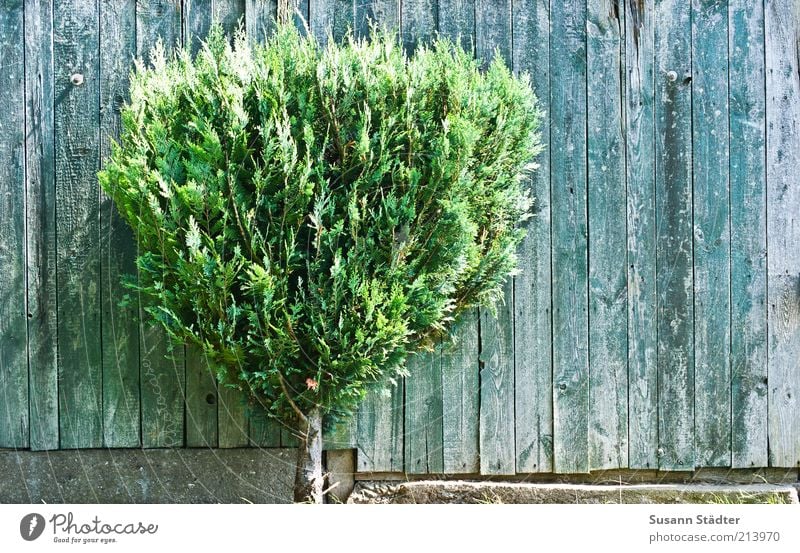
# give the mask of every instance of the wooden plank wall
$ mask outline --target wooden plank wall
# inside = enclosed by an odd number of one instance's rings
[[[294,21],[321,39],[368,35],[371,21],[396,29],[408,53],[438,34],[457,40],[484,63],[497,52],[516,72],[528,72],[545,115],[542,131],[546,148],[529,182],[537,203],[520,254],[521,273],[508,283],[497,317],[481,311],[466,315],[455,329],[456,342],[411,359],[407,381],[376,387],[355,417],[339,421],[327,434],[328,448],[356,448],[358,471],[471,474],[577,473],[614,468],[684,470],[700,467],[798,467],[800,460],[800,68],[800,4],[793,0],[563,0],[303,0]],[[0,448],[48,449],[98,447],[287,447],[297,443],[289,431],[268,419],[239,392],[217,386],[201,354],[193,348],[169,348],[163,333],[140,324],[136,297],[125,303],[120,277],[134,271],[135,243],[94,178],[116,137],[133,56],[146,57],[159,39],[168,50],[183,45],[195,51],[215,18],[231,33],[241,21],[254,41],[272,33],[277,0],[11,0],[0,11],[0,61],[6,81],[0,95],[0,261]]]

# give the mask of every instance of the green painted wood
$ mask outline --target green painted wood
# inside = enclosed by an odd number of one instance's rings
[[[556,214],[552,218],[553,372],[554,400],[554,471],[561,473],[585,472],[589,469],[588,458],[589,381],[588,366],[588,288],[586,156],[586,57],[585,0],[571,0],[551,5],[551,44],[550,53],[551,83],[550,98],[551,120],[551,209]]]
[[[103,399],[103,442],[106,447],[138,447],[140,443],[139,342],[136,303],[128,301],[124,308],[120,304],[130,291],[122,285],[123,276],[136,274],[136,244],[131,230],[121,218],[110,199],[100,190],[100,257],[101,268]],[[118,139],[121,125],[120,112],[128,96],[128,79],[136,49],[136,22],[135,3],[125,0],[107,0],[100,3],[100,144],[101,166],[111,153],[112,140]]]
[[[215,373],[210,367],[201,348],[196,345],[187,345],[186,350],[186,447],[216,447],[218,443],[218,413],[217,409],[218,397]]]
[[[428,474],[444,472],[443,442],[442,359],[441,346],[430,352],[421,352],[410,357],[407,362],[409,375],[405,380],[405,461],[404,465],[406,473]]]
[[[54,94],[52,25],[53,19],[52,3],[48,0],[28,2],[25,7],[26,153],[26,191],[27,271],[30,437],[30,448],[34,450],[58,449],[59,444],[58,404],[56,252],[56,213],[54,147]]]
[[[356,447],[357,435],[357,416],[350,416],[335,422],[326,421],[323,434],[323,449],[328,450],[353,449]]]
[[[245,8],[246,0],[212,0],[212,19],[220,23],[227,34],[231,34],[235,32],[239,26],[240,22],[244,23]]]
[[[731,356],[732,468],[767,467],[767,375],[766,244],[765,131],[764,18],[763,5],[742,0],[731,0],[729,9],[730,95],[730,130],[731,274]]]
[[[767,157],[766,161],[768,262],[768,363],[769,377],[768,438],[770,467],[796,467],[800,462],[800,335],[800,225],[798,221],[798,206],[800,202],[800,186],[796,183],[800,170],[800,84],[797,77],[800,72],[800,61],[796,55],[800,32],[800,4],[792,0],[767,0],[765,5],[766,71],[766,125]]]
[[[628,464],[628,405],[627,282],[626,259],[627,245],[626,210],[625,140],[623,130],[624,100],[622,34],[624,27],[624,14],[614,0],[589,0],[587,6],[587,89],[588,161],[589,295],[589,362],[590,366],[589,451],[589,469],[627,468]]]
[[[249,422],[247,415],[247,397],[244,392],[234,388],[222,385],[218,389],[218,437],[219,447],[226,448],[244,447],[248,445],[250,440]]]
[[[275,20],[277,8],[277,0],[247,0],[245,10],[245,27],[250,39],[257,42],[262,42],[274,32],[275,28]]]
[[[400,28],[400,0],[355,0],[354,21],[354,35],[360,37],[367,37],[372,24],[395,31]]]
[[[181,21],[182,43],[189,49],[192,54],[196,54],[199,50],[210,29],[213,17],[213,13],[209,6],[208,0],[183,0],[182,9],[182,17]]]
[[[406,51],[410,53],[414,51],[419,44],[430,44],[437,30],[438,10],[438,0],[404,0],[401,4],[401,12],[400,16],[401,26],[400,30],[402,42]]]
[[[357,472],[398,472],[403,470],[404,456],[404,383],[400,381],[395,385],[388,383],[377,385],[369,391],[366,398],[360,406],[357,419]]]
[[[250,445],[255,447],[272,448],[280,447],[280,425],[273,419],[267,416],[266,408],[258,401],[249,403],[246,413],[249,425],[249,441]]]
[[[694,378],[692,222],[691,75],[691,5],[681,0],[662,0],[656,4],[654,21],[658,22],[655,32],[656,95],[655,111],[656,173],[656,223],[658,352],[657,356],[659,391],[659,468],[663,470],[685,470],[694,468]]]
[[[513,3],[513,71],[528,73],[544,114],[541,120],[541,131],[546,147],[537,160],[539,167],[530,180],[531,191],[534,198],[534,216],[527,224],[527,235],[519,249],[519,266],[521,273],[514,278],[514,341],[516,472],[550,472],[553,467],[553,416],[551,329],[551,264],[550,155],[549,148],[550,122],[549,118],[550,80],[549,56],[550,40],[549,28],[550,24],[549,0],[524,0]]]
[[[654,137],[654,11],[639,2],[626,2],[624,19],[625,27],[625,127],[627,206],[628,282],[628,416],[629,422],[628,467],[638,469],[652,469],[658,467],[658,404],[656,286],[656,224],[654,175],[656,163]]]
[[[438,0],[439,12],[439,16],[438,27],[440,35],[455,41],[459,41],[466,52],[475,52],[475,14],[476,4],[475,0]]]
[[[514,474],[515,468],[514,366],[513,349],[513,289],[509,281],[504,288],[504,304],[497,306],[497,314],[493,315],[487,310],[481,310],[479,331],[480,342],[480,474]]]
[[[180,446],[184,444],[185,430],[185,353],[183,347],[173,348],[163,330],[149,324],[149,315],[143,312],[140,305],[140,383],[142,409],[142,446],[147,448]],[[141,0],[137,2],[136,21],[137,55],[147,61],[153,48],[160,39],[168,52],[181,44],[181,24],[182,8],[181,3],[167,0]]]
[[[96,176],[99,166],[99,15],[97,2],[55,2],[54,7],[54,65],[58,70],[55,76],[55,162],[56,176],[59,390],[60,448],[102,447],[103,429],[100,303],[99,188]],[[72,83],[72,75],[82,75],[82,82],[77,85]]]
[[[296,430],[284,424],[280,424],[280,442],[282,447],[294,448],[299,446],[299,439]]]
[[[26,208],[25,145],[25,130],[24,15],[22,1],[13,1],[5,4],[0,14],[0,57],[3,61],[3,86],[0,90],[0,128],[3,138],[0,142],[0,238],[0,265],[3,269],[3,278],[0,283],[0,378],[0,447],[16,448],[27,447],[29,442],[27,320],[26,309],[26,244],[25,221]]]
[[[730,211],[728,126],[728,2],[720,0],[692,0],[692,114],[694,249],[694,264],[695,392],[695,466],[730,466],[731,459],[730,288]]]
[[[477,309],[462,314],[452,329],[453,342],[442,345],[441,369],[442,387],[443,464],[445,473],[478,473],[480,468],[479,449],[480,429],[479,425],[480,405],[480,380],[478,318]]]

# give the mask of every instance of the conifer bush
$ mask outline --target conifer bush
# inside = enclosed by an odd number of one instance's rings
[[[241,31],[230,44],[217,26],[194,59],[184,50],[169,60],[158,46],[148,67],[138,61],[131,78],[130,102],[122,112],[123,132],[99,179],[139,241],[138,275],[127,284],[141,295],[145,312],[178,343],[194,342],[202,348],[222,384],[244,388],[302,437],[294,497],[321,500],[321,419],[326,414],[344,415],[354,410],[372,382],[403,375],[405,357],[445,337],[450,324],[463,310],[494,303],[516,264],[515,250],[522,237],[531,202],[524,178],[540,148],[538,129],[540,113],[527,77],[515,78],[498,57],[484,72],[473,58],[448,40],[439,40],[407,57],[393,34],[375,32],[370,40],[347,39],[324,47],[287,24],[263,45],[251,45]]]

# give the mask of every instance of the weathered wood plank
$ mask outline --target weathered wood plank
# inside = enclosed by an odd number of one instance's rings
[[[451,331],[454,341],[442,346],[441,370],[442,374],[443,461],[445,473],[473,473],[479,471],[479,443],[480,431],[479,422],[480,392],[478,314],[475,310],[462,314]]]
[[[183,445],[185,432],[184,418],[185,400],[185,352],[183,347],[172,348],[164,331],[150,325],[150,316],[143,312],[140,305],[140,382],[142,409],[142,447],[173,447]],[[181,3],[167,0],[138,0],[137,5],[136,19],[137,56],[147,60],[151,50],[160,39],[163,43],[168,52],[181,43]]]
[[[277,7],[277,0],[247,0],[245,11],[245,26],[249,39],[255,42],[262,42],[274,32]]]
[[[403,470],[404,426],[404,384],[400,380],[395,387],[390,383],[378,385],[371,389],[359,409],[357,427],[357,471],[362,472],[397,472]]]
[[[623,114],[624,98],[622,46],[623,13],[615,0],[589,0],[587,7],[587,106],[588,143],[589,317],[590,408],[589,413],[589,466],[591,470],[600,469],[623,468],[628,466],[628,384],[626,226],[620,223],[626,219],[625,141],[623,131]]]
[[[439,35],[460,43],[466,52],[475,52],[475,16],[476,0],[438,0],[439,10],[440,15],[438,23]]]
[[[30,448],[34,450],[57,449],[59,445],[57,359],[56,223],[54,136],[54,93],[52,25],[53,20],[52,3],[48,0],[27,2],[25,9],[26,145],[27,165],[27,271],[30,428]]]
[[[212,24],[213,16],[212,10],[210,9],[208,0],[183,0],[181,19],[182,44],[189,49],[192,54],[196,54],[200,48],[208,33]]]
[[[223,448],[246,447],[249,443],[249,423],[247,415],[247,398],[244,392],[221,384],[218,388],[218,435],[219,447]]]
[[[247,410],[247,417],[249,424],[249,442],[251,446],[269,448],[280,447],[280,426],[275,420],[270,418],[267,414],[266,408],[260,402],[256,401],[249,404]]]
[[[309,11],[309,28],[319,43],[326,45],[328,34],[333,32],[336,16],[336,0],[312,0]],[[348,5],[352,6],[352,2]]]
[[[217,407],[218,397],[215,373],[210,367],[200,347],[196,345],[187,345],[186,350],[186,447],[216,447],[218,443],[218,418]]]
[[[328,450],[353,449],[356,447],[357,435],[357,418],[355,415],[333,422],[326,422],[323,437],[323,449]]]
[[[655,114],[656,160],[657,292],[659,408],[659,468],[665,470],[685,470],[694,468],[694,376],[692,223],[691,66],[691,4],[680,0],[663,0],[656,4],[654,19],[658,24],[655,31],[656,95]]]
[[[476,57],[486,64],[494,58],[495,52],[510,65],[512,57],[511,55],[512,49],[511,15],[512,13],[511,0],[475,0],[475,47]]]
[[[443,442],[443,408],[441,359],[442,353],[438,346],[434,351],[415,354],[407,360],[409,375],[405,380],[405,472],[423,474],[440,473],[444,472]]]
[[[730,300],[730,228],[728,120],[728,2],[720,0],[692,0],[692,111],[694,243],[695,413],[695,466],[730,466],[731,458]]]
[[[120,217],[110,198],[100,191],[100,250],[101,260],[102,338],[104,442],[105,447],[136,447],[140,445],[139,350],[138,326],[136,320],[136,304],[129,301],[124,308],[120,304],[129,292],[122,284],[123,276],[136,274],[136,244],[131,230]],[[100,142],[101,164],[111,154],[111,142],[119,137],[121,108],[127,99],[128,79],[136,49],[135,32],[135,3],[125,0],[103,0],[100,5]]]
[[[551,209],[555,214],[552,219],[553,260],[552,264],[553,330],[554,439],[554,471],[562,473],[586,472],[588,468],[588,418],[589,404],[588,357],[588,307],[586,121],[586,53],[585,0],[571,0],[551,4],[551,46],[550,51],[551,85],[550,98],[551,116]]]
[[[800,93],[798,47],[800,40],[800,3],[793,0],[765,0],[766,73],[767,208],[768,310],[768,365],[769,375],[768,438],[770,467],[796,467],[800,461],[800,339],[800,185]]]
[[[731,0],[729,9],[730,95],[730,130],[731,274],[731,355],[732,468],[767,467],[767,370],[766,245],[765,128],[764,20],[763,4],[740,0]]]
[[[401,6],[401,15],[400,19],[402,27],[400,31],[402,42],[406,51],[412,54],[418,44],[430,44],[436,32],[439,13],[437,0],[403,0]]]
[[[628,264],[628,408],[629,422],[628,467],[636,469],[651,469],[658,467],[658,410],[656,288],[656,225],[654,174],[656,161],[654,147],[654,13],[652,8],[638,2],[626,2],[624,19],[625,29],[625,96]]]
[[[514,301],[512,284],[508,282],[505,287],[503,304],[497,306],[497,314],[493,315],[487,310],[481,310],[479,331],[480,341],[480,474],[514,474],[515,470],[514,364],[513,351],[513,309]]]
[[[514,278],[515,437],[516,441],[516,472],[550,472],[553,467],[553,418],[551,317],[552,309],[550,284],[551,270],[550,153],[549,149],[550,121],[550,74],[549,59],[550,37],[549,33],[550,19],[549,2],[545,0],[524,0],[513,3],[513,70],[529,74],[543,113],[540,130],[546,148],[537,160],[539,167],[530,180],[531,191],[534,198],[534,216],[527,224],[527,234],[519,249],[520,274]]]
[[[26,300],[26,243],[25,220],[26,209],[25,144],[25,69],[24,14],[23,3],[18,0],[5,3],[0,14],[0,56],[3,68],[3,85],[0,89],[0,172],[0,266],[4,272],[0,285],[0,386],[0,447],[19,448],[29,446],[28,367]]]
[[[335,41],[340,41],[345,37],[348,32],[354,32],[356,17],[356,0],[325,0],[333,5],[332,34]]]
[[[99,188],[96,176],[99,166],[99,22],[98,5],[94,2],[59,2],[54,4],[54,65],[56,69],[55,84],[55,137],[57,224],[57,249],[60,447],[64,448],[101,447],[103,438],[102,381],[100,311]]]
[[[354,32],[355,36],[361,37],[365,37],[369,35],[371,25],[376,25],[379,27],[384,27],[392,31],[398,31],[400,27],[400,0],[355,0],[355,15]]]
[[[239,25],[240,21],[244,22],[245,8],[245,0],[212,0],[212,19],[220,23],[226,33],[231,34],[235,32]]]

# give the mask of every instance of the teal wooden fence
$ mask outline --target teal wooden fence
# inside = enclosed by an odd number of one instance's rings
[[[547,115],[543,130],[547,148],[530,183],[538,203],[521,252],[522,273],[506,288],[506,301],[496,316],[475,312],[457,327],[458,346],[413,359],[410,377],[387,397],[373,393],[354,420],[342,424],[328,436],[328,447],[357,447],[359,471],[504,474],[546,472],[573,473],[616,468],[682,470],[698,467],[798,467],[800,452],[800,3],[790,0],[312,0],[299,6],[313,33],[324,39],[329,28],[338,39],[348,27],[363,35],[371,18],[397,29],[408,50],[437,34],[457,38],[483,60],[496,51],[517,71],[529,72]],[[135,245],[95,179],[117,131],[132,57],[146,55],[157,39],[195,47],[215,17],[231,30],[240,18],[255,39],[271,32],[274,0],[4,0],[0,14],[0,447],[39,450],[69,448],[288,446],[293,438],[228,389],[218,389],[195,350],[169,352],[162,333],[138,326],[136,297],[124,307],[120,275],[132,272]]]

